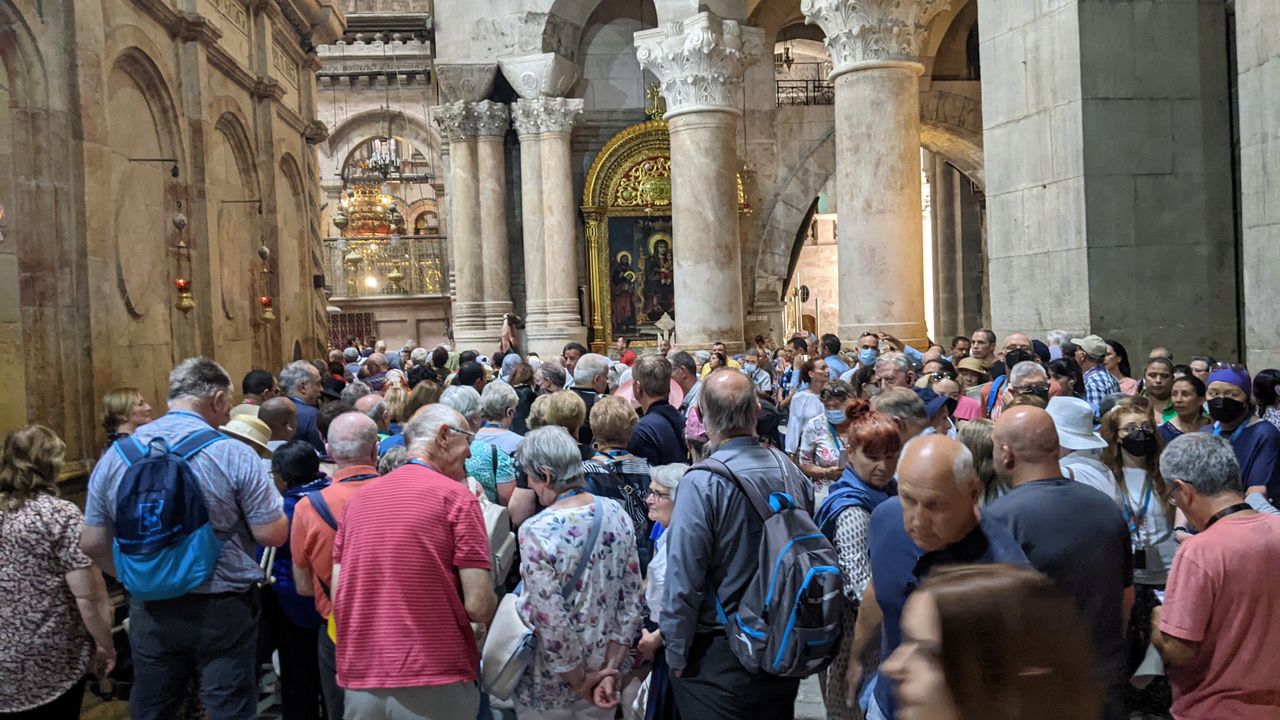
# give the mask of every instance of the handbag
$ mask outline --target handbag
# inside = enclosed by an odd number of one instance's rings
[[[514,591],[503,597],[496,612],[483,646],[481,664],[481,679],[485,692],[501,700],[509,700],[532,661],[537,645],[535,633],[524,622],[519,615],[516,604],[523,589],[523,582]],[[594,516],[591,531],[573,575],[560,592],[566,601],[584,574],[601,530],[603,510],[602,500],[597,496],[593,502]]]
[[[492,562],[492,570],[495,586],[500,586],[505,582],[515,557],[517,539],[511,528],[510,516],[507,508],[495,503],[485,503],[482,510],[488,536]]]

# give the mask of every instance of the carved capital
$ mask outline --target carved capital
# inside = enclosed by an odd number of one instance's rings
[[[576,82],[579,76],[579,68],[569,60],[555,53],[544,53],[535,55],[501,59],[499,63],[502,73],[521,98],[536,98],[542,96],[561,96],[568,92]]]
[[[329,130],[326,124],[322,120],[314,119],[306,123],[303,130],[303,136],[306,142],[311,145],[316,145],[325,142],[329,136]]]
[[[741,85],[745,68],[758,59],[763,49],[764,33],[761,29],[742,25],[736,21],[723,19],[709,12],[703,12],[686,19],[669,23],[664,27],[635,33],[634,40],[640,65],[657,76],[668,107],[667,118],[686,113],[704,110],[740,112],[735,95]]]
[[[251,90],[252,96],[257,99],[262,99],[277,100],[283,98],[285,94],[285,90],[278,81],[270,77],[260,77],[255,81]]]
[[[184,42],[196,41],[206,45],[216,44],[222,36],[221,31],[205,17],[195,13],[180,13],[172,27],[171,34]]]
[[[435,69],[440,88],[447,102],[467,101],[476,102],[487,98],[492,90],[497,70],[497,63],[462,63],[458,64],[437,65]]]
[[[833,63],[832,78],[865,63],[918,63],[918,55],[927,33],[926,26],[938,13],[949,6],[949,0],[802,0],[801,7],[807,23],[820,26],[826,35],[825,42]]]
[[[504,136],[509,126],[509,114],[507,105],[487,100],[472,104],[474,133],[479,136],[496,136],[500,138]]]
[[[524,135],[547,133],[566,133],[571,132],[584,107],[584,101],[580,99],[569,99],[561,97],[540,97],[532,99],[519,98],[512,106],[512,119],[519,134]]]
[[[475,135],[475,122],[472,104],[464,101],[459,101],[451,103],[432,107],[432,117],[439,128],[442,136],[448,143],[453,143]]]

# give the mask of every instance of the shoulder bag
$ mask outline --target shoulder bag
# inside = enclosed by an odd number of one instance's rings
[[[516,607],[523,584],[514,591],[504,596],[497,610],[482,648],[481,677],[484,691],[503,701],[511,697],[531,662],[538,643],[534,631],[523,622]],[[562,598],[567,600],[584,574],[601,530],[604,507],[601,499],[597,495],[593,504],[594,517],[591,531],[573,575],[561,591]]]

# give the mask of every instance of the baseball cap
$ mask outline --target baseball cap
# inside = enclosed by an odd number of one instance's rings
[[[1071,339],[1071,343],[1079,346],[1086,355],[1096,358],[1101,358],[1105,356],[1107,352],[1107,346],[1105,340],[1098,335],[1092,334],[1081,338],[1075,338]]]

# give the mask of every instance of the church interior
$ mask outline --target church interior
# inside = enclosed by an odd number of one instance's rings
[[[981,327],[1039,333],[1056,328],[1114,335],[1141,348],[1160,340],[1182,356],[1196,349],[1265,366],[1280,362],[1280,327],[1267,309],[1280,298],[1273,272],[1280,264],[1280,5],[1268,0],[950,0],[76,0],[0,0],[0,360],[18,389],[0,400],[0,429],[44,422],[68,441],[68,473],[84,474],[105,441],[90,409],[107,389],[126,383],[159,400],[173,364],[196,354],[214,358],[235,377],[341,347],[350,336],[493,352],[509,316],[523,347],[549,358],[573,340],[605,352],[617,337],[700,349],[720,340],[733,352],[758,335],[781,341],[798,329],[853,340],[869,329],[921,346]]]

